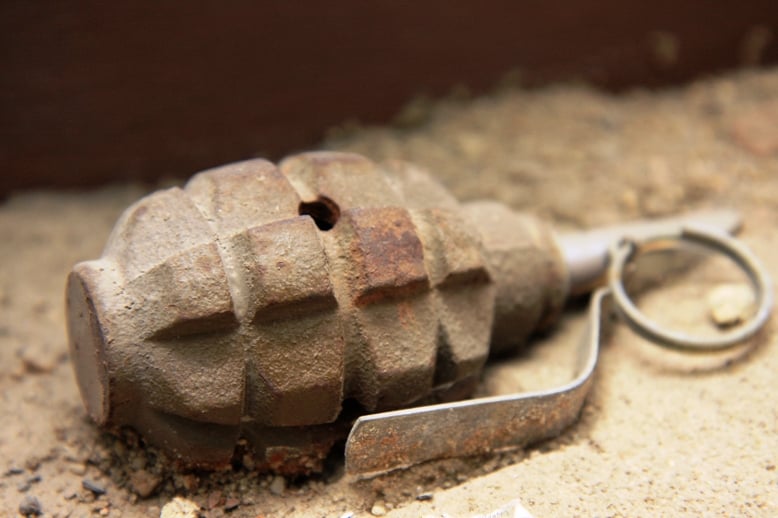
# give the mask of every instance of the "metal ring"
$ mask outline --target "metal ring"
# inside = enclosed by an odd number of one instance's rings
[[[615,244],[610,251],[610,263],[608,275],[609,287],[612,293],[616,307],[632,329],[642,336],[660,345],[674,349],[689,352],[705,352],[726,349],[744,341],[756,334],[769,318],[773,307],[773,293],[771,279],[763,265],[745,245],[727,234],[720,231],[701,226],[687,225],[666,233],[638,241],[627,239]],[[666,329],[649,319],[639,310],[628,296],[624,287],[623,278],[625,267],[636,255],[644,251],[677,247],[682,242],[691,242],[716,251],[732,259],[748,276],[756,296],[757,310],[754,316],[744,324],[735,329],[715,337],[707,338],[687,334]]]

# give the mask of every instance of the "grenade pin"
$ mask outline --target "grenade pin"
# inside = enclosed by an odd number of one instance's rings
[[[494,202],[460,203],[419,168],[400,162],[375,163],[356,154],[321,152],[290,156],[277,166],[261,159],[242,162],[197,174],[185,186],[152,193],[128,208],[117,222],[100,259],[76,264],[68,279],[66,292],[69,344],[79,388],[87,410],[98,425],[113,431],[129,426],[185,466],[219,469],[248,454],[257,469],[295,475],[318,471],[331,448],[346,437],[346,468],[354,474],[380,471],[433,458],[482,452],[513,446],[558,433],[578,415],[596,361],[600,308],[612,290],[593,296],[592,322],[577,381],[547,393],[461,401],[473,393],[488,356],[516,350],[533,332],[553,323],[569,294],[591,290],[614,263],[611,245],[623,236],[648,238],[685,229],[690,220],[733,231],[740,219],[730,212],[699,213],[686,218],[639,224],[559,238],[544,223]],[[737,263],[756,272],[754,285],[763,288],[768,280],[753,257]],[[766,315],[768,289],[760,289],[760,320]],[[621,272],[611,272],[610,286],[616,287]],[[721,243],[724,235],[716,231],[712,242]],[[629,254],[617,255],[623,267]]]

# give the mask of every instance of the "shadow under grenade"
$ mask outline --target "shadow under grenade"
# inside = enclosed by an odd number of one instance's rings
[[[290,474],[317,471],[331,447],[345,436],[355,415],[468,397],[473,392],[488,356],[515,349],[534,331],[551,322],[563,306],[571,278],[553,236],[544,223],[494,202],[460,203],[420,169],[399,161],[377,164],[355,154],[320,152],[288,157],[278,166],[263,160],[246,161],[199,173],[184,186],[150,194],[126,210],[116,225],[101,258],[76,264],[67,282],[67,307],[70,347],[81,393],[90,416],[101,426],[114,430],[127,425],[186,465],[209,468],[228,466],[240,443],[258,467]]]

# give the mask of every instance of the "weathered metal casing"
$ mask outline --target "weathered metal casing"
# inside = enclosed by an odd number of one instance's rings
[[[321,152],[292,156],[277,166],[263,160],[251,160],[200,173],[184,186],[150,194],[126,210],[117,224],[100,259],[76,264],[67,282],[67,305],[70,347],[81,393],[90,416],[100,425],[112,429],[129,426],[188,465],[211,468],[228,465],[241,438],[260,469],[300,474],[317,469],[334,442],[343,438],[354,415],[342,408],[371,412],[469,396],[491,351],[499,353],[520,345],[529,334],[559,313],[567,291],[567,275],[553,238],[544,225],[494,202],[460,204],[424,172],[406,163],[376,164],[359,155]]]

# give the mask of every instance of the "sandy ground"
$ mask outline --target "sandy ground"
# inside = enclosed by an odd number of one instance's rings
[[[14,516],[21,504],[40,507],[46,516],[153,516],[176,495],[184,495],[201,506],[204,516],[368,516],[386,511],[390,517],[461,516],[492,512],[517,498],[534,516],[778,516],[778,342],[774,324],[735,355],[690,357],[658,351],[620,324],[604,346],[595,384],[580,421],[558,438],[516,453],[435,462],[356,484],[340,476],[338,462],[327,476],[293,482],[243,471],[215,475],[170,473],[153,454],[101,434],[86,419],[68,359],[63,317],[63,287],[66,274],[75,261],[97,257],[119,212],[144,192],[140,187],[123,185],[88,193],[26,193],[0,206],[0,416],[0,514]],[[694,208],[726,206],[740,210],[746,224],[741,238],[765,261],[774,278],[778,271],[778,71],[742,73],[657,93],[640,91],[614,96],[571,85],[530,92],[515,89],[479,99],[453,100],[409,110],[396,128],[340,129],[322,146],[361,152],[375,159],[404,158],[427,167],[462,200],[489,197],[543,216],[562,229],[581,228],[632,218],[663,215]],[[569,377],[573,351],[586,315],[578,305],[567,313],[552,334],[537,341],[519,358],[489,369],[484,391],[523,390],[553,386]],[[641,297],[641,304],[656,317],[688,332],[706,328],[705,293],[732,275],[714,264],[706,264],[680,282]]]

